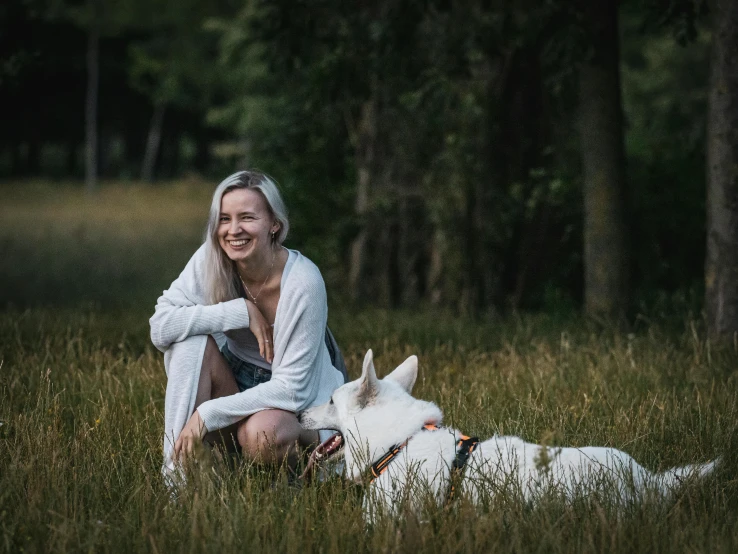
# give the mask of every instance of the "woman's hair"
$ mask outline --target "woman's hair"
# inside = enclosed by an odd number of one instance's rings
[[[234,299],[240,297],[240,292],[235,264],[225,253],[221,247],[217,235],[219,224],[222,197],[232,190],[246,188],[259,192],[265,200],[270,214],[279,225],[279,229],[274,236],[275,243],[281,245],[286,238],[289,230],[289,224],[286,206],[275,183],[265,174],[250,170],[235,173],[226,178],[216,187],[212,200],[205,237],[205,264],[204,281],[207,301],[212,304]]]

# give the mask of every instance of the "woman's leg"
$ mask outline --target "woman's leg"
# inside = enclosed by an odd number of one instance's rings
[[[303,429],[294,413],[276,409],[261,411],[231,426],[207,434],[205,440],[211,444],[223,444],[231,452],[239,446],[245,456],[261,463],[278,465],[286,460],[290,469],[295,467],[301,451],[317,444],[319,439],[317,431]],[[195,408],[208,400],[238,393],[239,389],[230,367],[218,348],[214,339],[209,336],[204,355],[195,403]]]
[[[278,465],[286,461],[289,468],[295,469],[301,450],[317,445],[319,438],[317,431],[303,429],[294,413],[277,409],[259,411],[238,424],[237,439],[245,456],[258,462],[273,465]]]
[[[207,342],[203,358],[195,403],[195,409],[205,401],[238,393],[239,391],[233,372],[219,350],[216,342],[212,336],[208,336]],[[212,445],[221,444],[225,446],[227,450],[232,451],[237,450],[237,440],[236,433],[240,422],[226,428],[207,433],[204,440]]]
[[[195,409],[204,402],[208,400],[238,393],[239,391],[234,375],[227,362],[219,350],[216,342],[212,336],[208,336],[201,369],[197,393],[195,403]]]

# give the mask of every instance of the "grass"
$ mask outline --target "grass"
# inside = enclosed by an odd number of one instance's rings
[[[365,529],[361,513],[361,491],[336,479],[299,489],[283,475],[240,464],[230,468],[215,460],[193,469],[190,485],[176,502],[170,501],[159,475],[165,377],[161,355],[148,343],[148,321],[157,295],[176,276],[200,240],[210,188],[190,182],[151,189],[111,185],[91,199],[74,187],[34,184],[1,189],[0,240],[3,265],[0,284],[0,470],[0,551],[187,552],[464,552],[675,551],[734,552],[738,546],[738,489],[735,454],[738,450],[738,352],[735,345],[713,345],[704,338],[699,321],[689,319],[643,324],[631,335],[580,320],[541,315],[482,322],[463,321],[447,313],[359,311],[332,305],[330,321],[355,376],[366,348],[372,347],[381,375],[413,353],[419,355],[422,368],[415,395],[439,403],[451,424],[480,437],[506,432],[549,444],[614,446],[626,450],[652,471],[723,456],[725,463],[712,478],[688,485],[672,500],[635,506],[617,515],[606,502],[593,499],[566,505],[552,499],[533,509],[504,493],[475,509],[462,498],[450,511],[428,509],[420,520],[411,516]]]

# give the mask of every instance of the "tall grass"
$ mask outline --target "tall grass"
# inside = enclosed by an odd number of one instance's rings
[[[426,509],[419,518],[409,514],[399,521],[383,520],[367,530],[361,514],[361,489],[336,479],[301,487],[284,474],[206,457],[192,471],[188,487],[172,501],[159,476],[165,378],[161,356],[149,343],[147,321],[157,295],[175,277],[199,242],[209,189],[195,185],[173,185],[156,189],[109,187],[90,200],[75,190],[40,186],[6,189],[0,213],[0,243],[3,257],[0,326],[0,551],[317,552],[644,551],[735,551],[738,546],[738,486],[735,479],[738,444],[738,354],[735,345],[713,345],[704,338],[699,321],[683,320],[642,326],[632,334],[578,320],[562,320],[543,315],[482,322],[463,321],[446,313],[361,311],[331,306],[331,324],[344,350],[351,374],[356,375],[366,348],[373,347],[379,374],[384,374],[412,353],[420,356],[420,374],[415,395],[439,403],[449,423],[480,437],[506,432],[549,444],[614,446],[623,449],[651,470],[723,457],[724,464],[713,477],[688,485],[669,501],[643,503],[616,514],[607,502],[594,498],[567,505],[552,499],[532,509],[505,492],[473,508],[462,496],[451,510]]]

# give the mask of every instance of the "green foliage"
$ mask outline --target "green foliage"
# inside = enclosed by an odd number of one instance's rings
[[[708,81],[709,34],[703,31],[695,36],[689,47],[677,46],[670,37],[662,34],[647,36],[636,34],[637,18],[625,17],[623,32],[634,36],[623,44],[623,85],[624,109],[627,117],[626,140],[633,220],[632,234],[639,245],[635,249],[636,280],[643,296],[651,295],[654,290],[674,290],[680,284],[700,283],[702,279],[702,265],[694,261],[704,259],[705,237],[705,184],[704,169],[706,116]]]
[[[39,1],[38,5],[48,18],[68,20],[81,29],[88,31],[94,28],[103,36],[116,36],[134,27],[137,18],[144,3],[139,0],[49,0],[45,3]]]
[[[147,2],[139,10],[141,19],[137,19],[136,36],[129,44],[130,59],[129,70],[133,87],[148,95],[153,105],[163,104],[174,105],[200,110],[207,106],[219,80],[211,60],[216,47],[215,41],[204,24],[212,14],[227,10],[195,0],[175,3],[165,0],[155,2]]]
[[[354,239],[364,230],[368,235],[364,287],[358,297],[391,305],[443,304],[468,313],[576,307],[582,294],[582,196],[577,133],[577,67],[591,54],[581,15],[582,2],[381,1],[357,6],[332,0],[304,1],[223,0],[218,2],[29,0],[0,10],[0,21],[19,35],[2,38],[0,112],[8,136],[0,136],[0,174],[74,175],[81,168],[85,31],[94,20],[102,32],[100,108],[102,175],[121,179],[138,173],[153,107],[166,105],[158,175],[179,175],[194,170],[217,179],[247,165],[269,172],[280,182],[293,215],[294,245],[311,250],[330,274],[345,276]],[[621,4],[621,52],[634,261],[638,302],[650,306],[658,295],[681,295],[700,290],[704,237],[704,122],[709,33],[704,28],[705,3],[700,0],[635,0]],[[360,215],[356,209],[358,173],[369,171],[368,208]],[[375,113],[373,131],[368,131],[362,116],[370,105]],[[46,94],[49,79],[54,82],[54,95]]]

